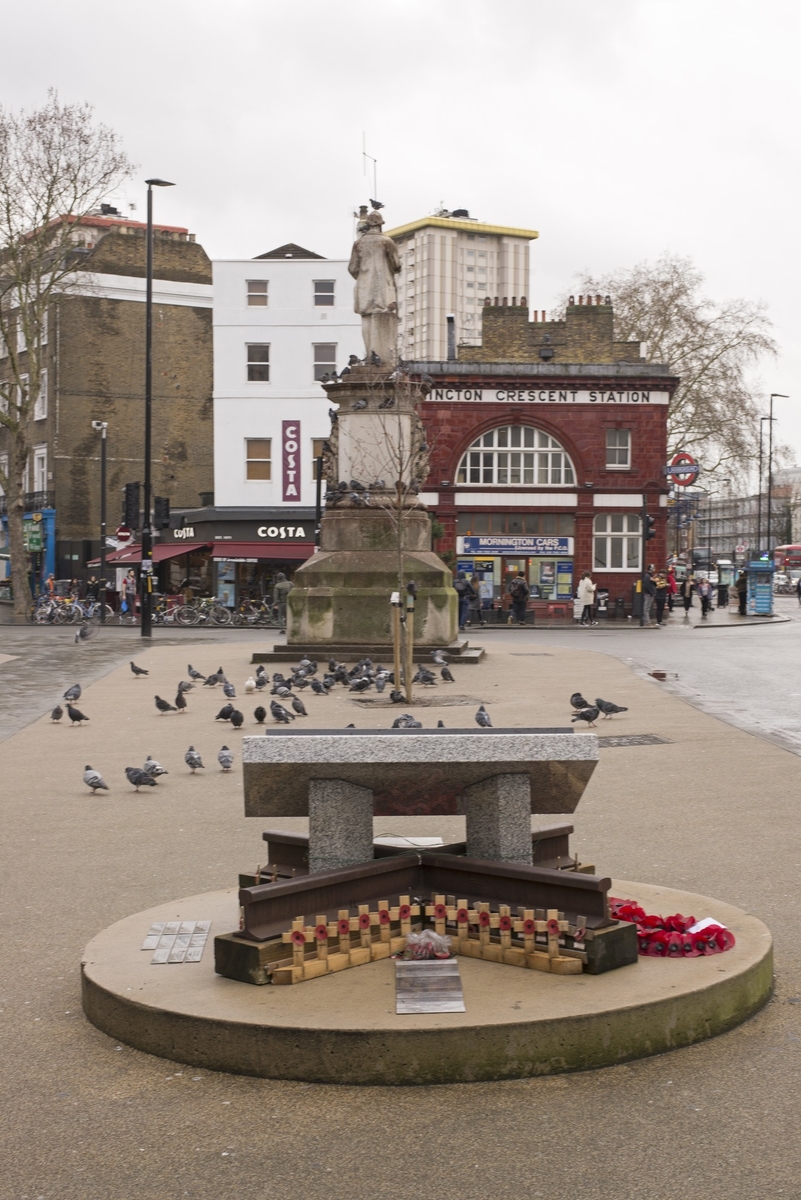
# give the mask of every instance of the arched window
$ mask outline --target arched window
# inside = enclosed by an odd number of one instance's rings
[[[464,454],[457,472],[457,483],[497,486],[521,485],[538,486],[575,486],[575,472],[570,457],[558,441],[546,433],[528,426],[515,425],[498,427],[481,435]]]

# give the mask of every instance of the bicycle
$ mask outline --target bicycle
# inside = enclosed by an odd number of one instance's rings
[[[191,603],[180,606],[175,613],[175,620],[178,625],[193,626],[207,622],[215,625],[222,626],[230,625],[232,620],[231,612],[211,597],[195,598]]]

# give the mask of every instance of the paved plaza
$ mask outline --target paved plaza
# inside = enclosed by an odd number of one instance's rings
[[[412,708],[425,725],[472,726],[473,712],[483,701],[496,725],[567,725],[571,692],[611,699],[630,711],[598,726],[598,734],[659,734],[667,744],[606,748],[575,815],[574,849],[604,874],[706,894],[745,909],[767,923],[775,936],[776,992],[761,1014],[726,1036],[666,1055],[595,1072],[502,1083],[391,1089],[320,1086],[223,1075],[153,1058],[107,1038],[86,1021],[81,1010],[79,964],[85,943],[111,922],[170,899],[231,886],[239,872],[262,860],[261,821],[242,817],[241,735],[257,732],[251,713],[259,700],[243,696],[251,652],[275,640],[263,633],[158,634],[144,651],[136,629],[107,631],[78,647],[69,629],[2,628],[0,652],[0,728],[3,758],[3,1031],[1,1200],[163,1200],[167,1198],[285,1200],[505,1200],[515,1198],[606,1200],[746,1200],[799,1195],[796,1101],[801,1060],[801,954],[798,943],[801,844],[796,809],[801,779],[801,685],[794,682],[801,644],[801,621],[774,627],[708,630],[481,631],[488,654],[480,666],[454,667],[455,685],[438,685],[436,697],[465,697],[465,706]],[[187,714],[158,716],[152,696],[172,698],[189,662],[205,673],[223,666],[246,718],[241,733],[213,718],[225,700],[219,688],[190,691]],[[340,688],[326,699],[304,694],[311,726],[387,728],[394,712],[361,705]],[[48,713],[69,682],[85,686],[79,706],[91,719],[82,729],[50,724]],[[377,818],[377,832],[461,833],[461,818]],[[159,786],[136,795],[123,768],[141,764],[150,753],[169,769]],[[515,1010],[515,971],[498,971],[498,1006]],[[86,762],[101,771],[112,790],[91,796],[80,779]],[[182,758],[190,742],[202,753],[206,769],[191,775]],[[233,772],[222,774],[215,756],[225,741],[237,754]],[[775,741],[761,736],[782,713],[786,728]],[[269,824],[302,829],[303,821],[284,819]],[[657,667],[669,673],[665,684],[648,677]],[[134,679],[130,659],[151,671]]]

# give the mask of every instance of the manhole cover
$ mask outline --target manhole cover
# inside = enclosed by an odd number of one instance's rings
[[[613,747],[666,744],[673,744],[673,740],[655,735],[647,734],[640,735],[598,736],[598,742],[600,747]]]
[[[448,707],[457,706],[480,705],[484,701],[471,697],[451,695],[443,692],[436,693],[434,689],[427,689],[427,695],[416,691],[410,707]],[[402,705],[407,704],[405,700],[399,704],[393,703],[388,696],[381,695],[372,697],[353,697],[351,702],[361,707],[395,709],[401,710]]]

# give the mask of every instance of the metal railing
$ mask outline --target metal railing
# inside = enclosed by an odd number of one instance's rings
[[[49,491],[27,492],[24,496],[25,513],[29,513],[42,510],[55,508],[55,492],[51,490]],[[0,514],[7,515],[8,508],[7,503],[7,496],[0,496]]]

